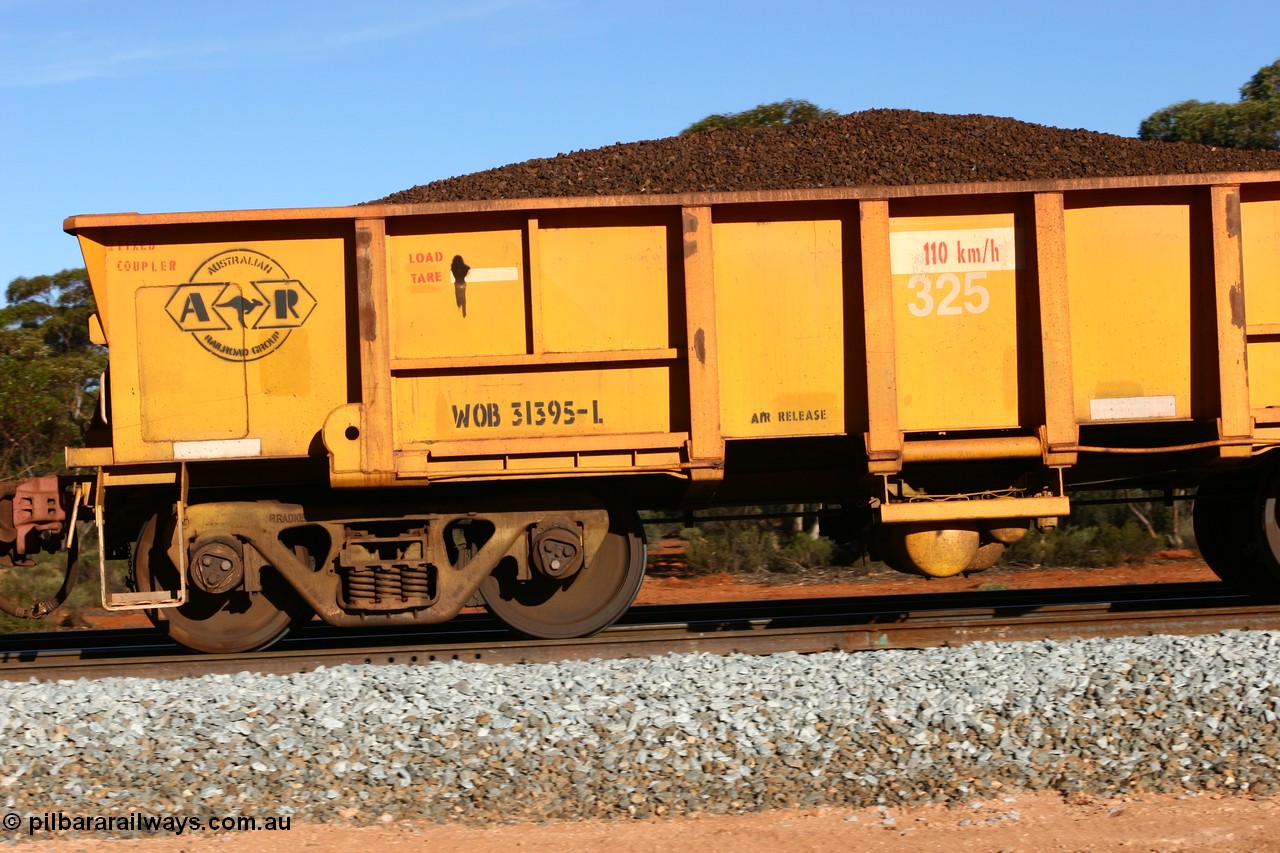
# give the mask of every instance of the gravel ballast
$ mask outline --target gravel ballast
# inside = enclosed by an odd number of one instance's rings
[[[654,659],[505,666],[461,663],[376,667],[342,667],[288,676],[217,676],[180,680],[126,679],[6,684],[0,704],[0,730],[7,747],[0,759],[0,795],[9,813],[280,816],[365,823],[408,818],[476,822],[742,812],[766,808],[965,803],[1023,790],[1098,795],[1150,792],[1241,791],[1276,794],[1280,738],[1279,632],[1229,632],[1221,635],[973,645],[951,649],[768,656],[673,655]]]

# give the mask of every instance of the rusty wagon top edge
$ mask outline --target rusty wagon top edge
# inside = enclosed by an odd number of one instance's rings
[[[365,204],[344,206],[145,213],[129,212],[73,215],[64,219],[64,231],[72,235],[95,228],[161,225],[181,225],[263,221],[367,219],[436,214],[526,210],[658,206],[699,206],[796,202],[847,201],[942,196],[982,195],[1251,184],[1280,182],[1280,170],[1185,174],[962,183],[891,185],[644,195],[640,194],[499,199],[401,204]]]

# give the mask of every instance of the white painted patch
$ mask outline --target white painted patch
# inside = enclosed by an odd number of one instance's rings
[[[512,281],[518,281],[518,267],[471,268],[466,275],[466,283]],[[450,283],[457,284],[456,280],[451,272],[450,277]]]
[[[895,275],[947,272],[990,272],[1014,270],[1018,267],[1015,228],[1007,227],[891,232],[890,237],[891,272]]]
[[[1174,395],[1144,396],[1120,398],[1102,398],[1090,400],[1090,419],[1095,421],[1106,420],[1134,420],[1176,417],[1176,401]]]
[[[174,442],[173,449],[175,460],[199,460],[255,457],[262,455],[260,438],[246,438],[242,439]]]

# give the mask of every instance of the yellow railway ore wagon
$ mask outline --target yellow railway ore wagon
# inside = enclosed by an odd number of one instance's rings
[[[261,647],[313,613],[336,625],[438,623],[478,600],[519,632],[552,638],[588,634],[613,622],[630,604],[645,571],[640,506],[834,501],[870,524],[877,553],[894,566],[936,576],[984,567],[1029,528],[1067,514],[1071,486],[1202,487],[1195,515],[1202,548],[1219,574],[1256,587],[1280,587],[1276,473],[1264,451],[1280,440],[1280,172],[1211,175],[179,214],[74,216],[65,225],[82,246],[99,311],[92,331],[111,353],[100,427],[68,463],[97,473],[76,495],[99,518],[105,556],[133,553],[134,592],[105,594],[109,607],[146,609],[183,644],[221,652]]]

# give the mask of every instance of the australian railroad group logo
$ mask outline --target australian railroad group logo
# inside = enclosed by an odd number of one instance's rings
[[[166,312],[182,331],[188,332],[211,354],[230,361],[254,361],[272,353],[286,341],[292,330],[303,325],[316,306],[316,300],[301,281],[290,278],[278,262],[264,254],[250,249],[232,249],[217,254],[202,263],[192,275],[188,283],[177,286],[166,304]]]

